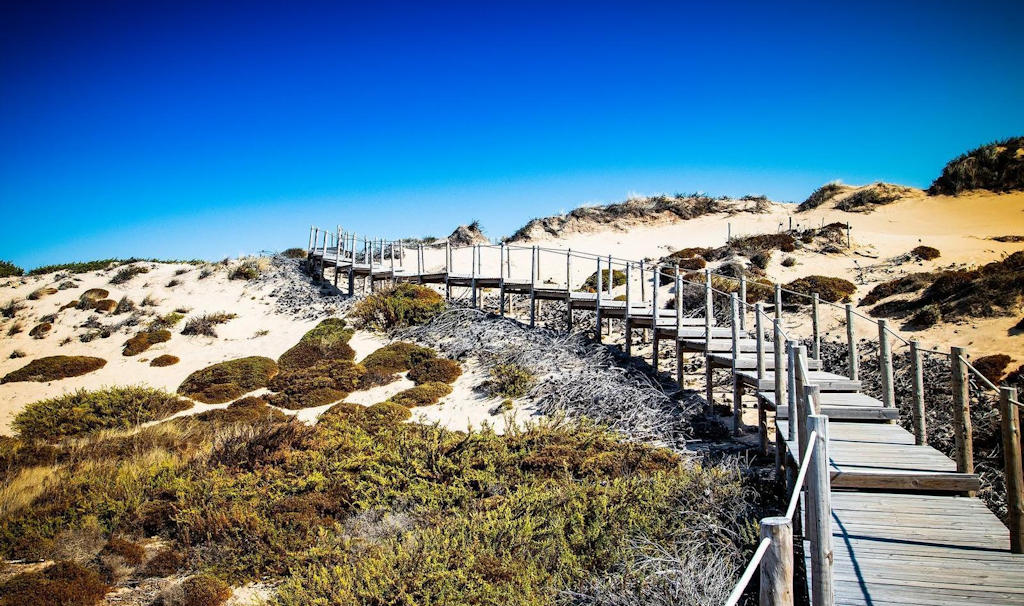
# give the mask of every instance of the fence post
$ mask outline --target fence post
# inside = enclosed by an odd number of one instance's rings
[[[782,297],[782,288],[780,284],[776,284],[774,290],[774,297],[775,317],[781,321],[782,317],[783,310]]]
[[[307,251],[308,251],[307,258],[310,257],[312,252],[314,239],[315,227],[311,226],[310,230],[309,245]]]
[[[644,302],[646,300],[645,285],[645,261],[640,259],[640,276],[641,302]]]
[[[477,271],[478,265],[477,260],[479,253],[479,246],[475,244],[471,246],[471,302],[473,309],[478,307]]]
[[[1010,533],[1011,552],[1017,554],[1024,553],[1024,478],[1022,472],[1021,432],[1018,407],[1015,403],[1018,394],[1016,388],[1000,387],[1000,406],[1007,506],[1007,520]]]
[[[596,272],[595,314],[596,316],[596,341],[601,344],[602,338],[601,311],[600,306],[602,291],[601,256],[598,256],[596,260],[597,271]]]
[[[881,375],[882,403],[887,408],[892,408],[896,407],[893,380],[893,363],[889,332],[886,319],[878,319],[879,348],[878,354],[879,358],[879,367]]]
[[[762,519],[760,525],[760,537],[769,539],[770,543],[760,565],[760,585],[759,606],[794,606],[793,592],[794,586],[793,526],[789,518],[781,516]]]
[[[536,267],[538,262],[537,247],[536,244],[531,250],[531,270],[530,293],[530,326],[535,327],[536,313]]]
[[[952,369],[953,421],[955,433],[957,471],[963,473],[974,473],[972,423],[970,413],[970,400],[968,374],[966,362],[966,350],[961,347],[952,347],[950,359]],[[971,490],[970,497],[975,494]]]
[[[811,602],[813,606],[832,606],[834,602],[833,575],[833,552],[831,522],[830,476],[828,457],[828,417],[824,415],[810,415],[808,419],[808,430],[817,433],[807,478],[807,490],[809,531],[808,536],[812,542],[811,561]]]
[[[675,342],[676,354],[677,376],[677,382],[682,389],[684,383],[683,354],[682,346],[679,337],[682,327],[683,311],[681,290],[682,286],[682,282],[678,266],[676,268],[674,289],[675,294],[676,327]],[[628,307],[628,294],[627,296],[627,309]]]
[[[736,293],[730,293],[732,369],[733,391],[733,433],[737,436],[741,434],[743,425],[742,420],[742,401],[743,387],[736,371],[740,350],[739,311],[738,297]]]
[[[712,277],[710,269],[705,269],[705,358],[706,392],[707,410],[708,414],[713,413],[714,402],[713,397],[713,371],[711,366],[709,357],[711,350],[712,332],[712,328],[714,313],[714,307],[712,285]]]
[[[335,256],[334,273],[333,284],[336,289],[338,284],[341,255],[341,243],[342,233],[340,224],[337,228],[337,232],[335,240]],[[392,261],[392,275],[393,273],[393,263]]]
[[[819,294],[815,291],[812,295],[812,357],[815,359],[820,359],[820,347],[821,343],[820,332],[819,307]]]
[[[652,284],[653,288],[652,293],[652,307],[651,320],[652,342],[652,364],[654,373],[657,374],[658,370],[660,354],[659,350],[660,342],[658,331],[658,321],[659,315],[658,300],[658,296],[660,280],[660,265],[656,263],[653,267],[652,271],[653,277]],[[612,273],[609,266],[609,281],[612,282]]]
[[[739,278],[739,289],[740,311],[739,324],[740,330],[746,330],[746,321],[745,317],[746,315],[745,311],[747,286],[745,274],[741,274]]]
[[[846,318],[846,328],[848,345],[849,365],[850,380],[859,380],[859,363],[857,346],[855,332],[853,307],[851,303],[845,304]]]
[[[503,318],[505,315],[505,280],[506,276],[505,271],[505,258],[507,254],[504,241],[499,244],[499,313]]]
[[[755,322],[756,365],[758,421],[758,433],[759,443],[762,455],[767,455],[768,451],[767,434],[767,412],[764,404],[764,400],[760,395],[761,383],[764,379],[765,373],[763,316],[763,305],[760,301],[754,304]],[[777,463],[780,459],[777,452]]]
[[[355,284],[355,275],[356,253],[357,234],[353,233],[350,238],[351,246],[350,245],[351,257],[351,261],[348,268],[348,296],[354,296]]]
[[[924,393],[922,356],[917,340],[910,340],[910,346],[912,393],[913,402],[912,413],[915,440],[915,444],[924,445],[927,441],[927,433],[924,403]]]

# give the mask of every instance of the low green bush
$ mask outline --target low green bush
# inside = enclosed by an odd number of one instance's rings
[[[850,297],[856,290],[856,285],[846,279],[816,275],[811,275],[793,281],[785,285],[784,289],[808,295],[818,293],[821,300],[832,303],[849,301]],[[810,300],[806,298],[784,293],[784,301],[788,304],[809,304]]]
[[[0,260],[0,278],[22,276],[24,272],[23,268],[19,267],[8,261]]]
[[[1013,137],[978,147],[950,161],[943,169],[942,173],[932,184],[928,191],[931,195],[940,194],[955,195],[962,192],[979,189],[1001,192],[1024,189],[1024,137]]]
[[[361,362],[367,371],[384,375],[388,375],[408,371],[414,367],[436,357],[436,352],[429,348],[420,346],[413,343],[398,341],[387,345],[378,349],[369,355]]]
[[[449,384],[453,383],[462,373],[461,367],[456,361],[442,358],[435,358],[426,360],[412,367],[406,376],[417,384],[429,382],[440,382]]]
[[[147,350],[153,345],[159,343],[166,342],[171,339],[171,333],[167,330],[147,330],[138,332],[137,334],[126,341],[122,352],[124,356],[134,356]]]
[[[521,365],[513,363],[504,363],[493,365],[489,371],[489,378],[485,385],[490,394],[494,397],[511,398],[520,398],[526,395],[535,383],[536,377],[531,370]]]
[[[582,283],[581,290],[589,292],[595,292],[597,287],[597,272],[595,271]],[[614,270],[610,273],[612,281],[612,288],[626,284],[626,275],[624,271],[618,270]],[[609,284],[609,270],[604,268],[601,272],[601,283],[602,289],[607,289]]]
[[[9,373],[1,379],[0,383],[19,382],[23,381],[46,382],[72,377],[80,376],[102,368],[106,364],[106,360],[99,358],[87,356],[66,356],[60,355],[40,358],[33,360],[23,367]]]
[[[251,391],[265,387],[278,372],[278,366],[272,359],[256,356],[242,358],[218,363],[196,371],[189,375],[177,389],[178,393],[205,403],[221,403],[233,400]]]
[[[145,387],[114,387],[93,391],[82,390],[29,404],[15,416],[12,426],[21,438],[55,440],[66,437],[81,436],[105,429],[125,429],[147,422],[164,418],[192,406],[188,401],[161,390]]]
[[[296,259],[305,259],[307,256],[307,250],[300,248],[289,248],[282,251],[281,255],[287,258]]]
[[[215,327],[237,317],[237,314],[232,313],[218,312],[219,313],[204,314],[191,317],[187,320],[181,334],[186,335],[199,335],[217,338]]]
[[[198,414],[196,418],[201,421],[226,424],[237,423],[259,423],[282,422],[289,418],[286,414],[268,405],[267,398],[262,396],[249,396],[235,401],[225,408],[206,411]]]
[[[92,606],[99,603],[111,589],[101,578],[97,572],[70,561],[59,561],[41,570],[18,574],[0,583],[0,606]]]
[[[451,394],[452,388],[447,383],[437,382],[426,382],[398,393],[390,398],[390,402],[409,408],[436,404],[441,398]]]
[[[280,356],[278,362],[282,369],[297,369],[309,367],[326,360],[354,360],[355,352],[348,344],[355,331],[347,327],[345,319],[335,318],[329,318],[322,321],[315,327],[303,335],[299,342]]]
[[[356,304],[349,314],[364,326],[378,330],[387,331],[428,322],[442,312],[445,307],[445,301],[443,297],[428,287],[405,283],[375,292]]]
[[[119,269],[110,280],[110,284],[118,285],[123,284],[129,281],[137,275],[144,274],[149,272],[149,268],[138,264],[133,264],[131,265],[127,265]]]
[[[163,354],[154,358],[149,364],[152,367],[165,367],[177,364],[181,360],[176,356],[167,354]]]
[[[940,257],[940,251],[933,247],[921,245],[911,250],[911,254],[922,260],[932,260]]]
[[[267,399],[275,406],[291,409],[296,409],[319,406],[343,399],[351,392],[359,388],[361,379],[366,372],[365,366],[346,360],[337,359],[321,361],[311,367],[295,369],[285,369],[268,382],[268,388],[275,393]]]

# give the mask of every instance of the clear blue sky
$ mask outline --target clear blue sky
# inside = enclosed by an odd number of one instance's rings
[[[883,180],[926,187],[948,159],[978,144],[1024,132],[1024,68],[1020,65],[1024,3],[1008,2],[852,2],[840,9],[823,3],[562,2],[466,3],[268,3],[100,2],[3,2],[0,18],[0,202],[3,224],[0,256],[29,268],[43,263],[111,256],[217,257],[305,244],[309,224],[342,225],[377,236],[442,235],[458,223],[479,217],[490,236],[506,235],[530,218],[637,193],[705,191],[714,194],[764,193],[776,199],[801,200],[818,185],[836,178],[852,183]]]

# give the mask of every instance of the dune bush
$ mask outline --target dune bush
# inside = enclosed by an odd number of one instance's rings
[[[830,182],[817,189],[802,203],[798,207],[798,211],[805,211],[813,209],[829,201],[837,195],[850,189],[837,182]]]
[[[95,391],[79,390],[74,393],[30,403],[15,416],[12,426],[21,438],[32,439],[58,440],[65,437],[86,435],[103,429],[126,429],[145,422],[161,419],[192,406],[187,401],[161,390],[145,387],[113,387]]]
[[[602,289],[607,289],[609,284],[609,275],[611,276],[612,284],[612,288],[626,284],[626,275],[624,271],[618,270],[612,270],[610,274],[608,269],[601,269],[601,283]],[[581,290],[589,292],[595,292],[597,287],[597,271],[588,276],[581,286]]]
[[[832,303],[849,301],[850,297],[856,290],[856,285],[845,279],[826,276],[812,275],[797,279],[783,286],[784,289],[808,295],[818,293],[821,300]],[[788,304],[809,304],[810,300],[804,297],[800,297],[784,293],[783,300]]]
[[[27,297],[27,299],[32,300],[38,300],[44,297],[57,293],[58,289],[51,287],[41,287],[31,292]]]
[[[278,364],[284,369],[292,369],[307,368],[325,360],[353,360],[355,356],[354,350],[347,344],[354,334],[354,330],[347,327],[346,320],[339,318],[329,318],[322,321],[315,327],[303,335],[299,342],[281,355],[278,360]]]
[[[240,399],[230,404],[227,408],[211,410],[196,415],[197,420],[216,423],[259,423],[282,422],[287,420],[288,416],[282,412],[268,405],[267,398],[262,396],[248,396]]]
[[[111,299],[102,299],[94,303],[92,309],[99,312],[105,313],[109,313],[115,311],[117,307],[117,302]]]
[[[449,384],[453,383],[462,373],[461,367],[456,361],[443,358],[434,358],[423,361],[412,367],[406,377],[412,380],[417,384],[429,382],[440,382]]]
[[[398,393],[390,398],[390,402],[409,408],[420,406],[425,406],[435,404],[443,397],[449,395],[452,391],[451,386],[446,383],[438,382],[426,382]]]
[[[911,250],[911,254],[922,260],[932,260],[940,257],[940,251],[933,247],[921,245]]]
[[[24,275],[24,269],[6,260],[0,260],[0,278],[15,277]]]
[[[51,322],[41,322],[35,326],[29,331],[29,335],[37,339],[41,339],[45,337],[51,330],[53,326]]]
[[[393,287],[377,291],[356,304],[349,314],[363,326],[377,330],[386,331],[426,323],[444,310],[445,302],[443,297],[428,287],[406,283],[402,283]]]
[[[322,360],[310,367],[294,369],[284,369],[269,382],[268,387],[274,394],[268,397],[268,401],[275,406],[291,409],[296,409],[319,406],[340,400],[359,387],[361,378],[366,372],[363,366],[347,360]]]
[[[163,354],[156,357],[149,362],[150,367],[165,367],[174,365],[180,362],[180,358],[176,356],[167,354]]]
[[[159,343],[166,342],[171,339],[171,333],[167,330],[147,330],[138,332],[136,335],[126,341],[122,352],[124,356],[134,356],[147,350],[153,345]]]
[[[87,356],[67,356],[59,355],[40,358],[33,360],[23,367],[9,373],[0,379],[0,383],[28,381],[37,382],[47,382],[72,377],[80,376],[102,368],[106,364],[106,360],[99,358]]]
[[[101,578],[98,573],[71,561],[59,561],[39,571],[18,574],[0,583],[0,606],[92,606],[99,603],[111,589]]]
[[[1024,137],[1012,137],[975,148],[947,163],[941,174],[932,184],[927,192],[933,195],[940,194],[955,195],[962,192],[978,189],[1002,192],[1024,189]]]
[[[229,272],[228,276],[230,280],[244,280],[249,281],[257,279],[269,266],[269,262],[263,258],[248,258],[240,262]]]
[[[992,383],[998,385],[1003,377],[1007,368],[1012,361],[1011,357],[1005,354],[996,354],[979,357],[971,363],[982,375]]]
[[[512,398],[521,398],[527,394],[537,380],[533,371],[526,367],[515,363],[503,363],[492,366],[489,371],[489,378],[485,385],[486,389],[493,397]]]
[[[294,259],[305,259],[307,256],[307,250],[300,248],[289,248],[282,251],[281,255],[287,258]]]
[[[158,599],[161,606],[221,606],[232,594],[230,587],[222,580],[209,574],[202,573],[188,577],[165,589],[160,595]]]
[[[428,360],[435,358],[437,354],[434,350],[408,342],[398,341],[389,344],[374,351],[361,361],[367,372],[371,372],[386,375],[408,371],[414,367]]]
[[[118,285],[126,283],[136,276],[142,274],[149,273],[149,268],[140,264],[131,264],[120,268],[109,280],[110,284]]]
[[[278,366],[272,359],[256,356],[252,356],[218,363],[196,371],[189,375],[177,389],[177,393],[187,396],[204,403],[221,403],[233,400],[251,391],[265,387],[278,372]]]

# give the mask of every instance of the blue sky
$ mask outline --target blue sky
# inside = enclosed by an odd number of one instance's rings
[[[1024,71],[1019,64],[1024,7],[1020,2],[859,2],[836,8],[825,3],[542,2],[488,3],[326,3],[48,2],[3,2],[0,17],[0,203],[4,220],[0,256],[28,268],[42,263],[112,256],[217,257],[305,244],[310,223],[345,226],[375,236],[444,235],[457,223],[478,218],[492,237],[509,233],[530,218],[637,194],[703,191],[714,194],[762,193],[781,200],[801,200],[818,185],[836,178],[852,183],[884,180],[925,187],[956,154],[993,139],[1024,134]]]

